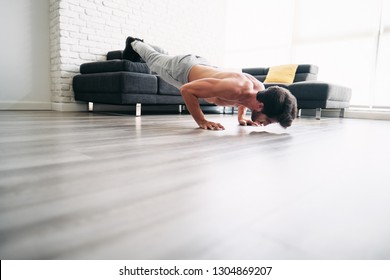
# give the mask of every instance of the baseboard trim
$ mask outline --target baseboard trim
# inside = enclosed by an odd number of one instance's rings
[[[369,110],[349,109],[345,109],[344,118],[362,119],[381,120],[390,120],[390,111],[382,110],[384,111],[378,110]],[[340,109],[322,109],[321,116],[322,117],[340,117]],[[315,110],[309,109],[302,109],[302,116],[315,116]]]
[[[351,110],[351,109],[345,111],[345,118],[367,119],[380,120],[390,120],[390,111],[386,111],[368,110]]]
[[[50,102],[32,102],[34,101],[26,102],[22,102],[16,101],[12,102],[6,101],[0,101],[0,110],[47,110],[51,110],[52,108],[52,103]]]
[[[53,102],[52,104],[51,102],[51,109],[54,111],[59,111],[70,112],[74,111],[78,112],[79,111],[83,112],[84,111],[88,111],[87,104],[88,103],[57,103]]]

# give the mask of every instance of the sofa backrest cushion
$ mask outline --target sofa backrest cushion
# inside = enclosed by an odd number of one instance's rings
[[[117,50],[115,51],[111,51],[107,53],[107,60],[113,60],[120,59],[124,59],[123,56],[123,50]],[[144,63],[144,62],[141,57],[140,62]]]
[[[117,50],[115,51],[109,51],[107,54],[107,60],[123,59],[123,51],[121,50]]]
[[[297,68],[296,73],[294,78],[294,82],[307,81],[317,80],[318,68],[318,66],[311,64],[299,64]],[[241,70],[245,73],[246,73],[250,74],[259,80],[259,81],[264,82],[269,70],[269,68],[261,67],[257,68],[245,68]]]
[[[110,72],[132,72],[150,74],[150,70],[146,64],[144,63],[133,62],[128,60],[109,60],[105,61],[85,63],[80,66],[80,73],[83,74],[101,73]]]

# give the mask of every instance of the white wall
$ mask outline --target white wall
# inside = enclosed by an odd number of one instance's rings
[[[0,62],[0,109],[51,109],[50,77],[49,24],[49,0],[0,0],[0,27],[1,41]]]
[[[105,60],[105,55],[109,50],[123,49],[126,37],[131,34],[143,38],[148,42],[162,46],[172,53],[195,53],[206,57],[217,66],[223,64],[224,52],[224,40],[226,0],[198,0],[51,0],[0,0],[0,30],[2,38],[0,57],[0,109],[66,109],[66,104],[71,104],[70,109],[85,108],[76,105],[73,95],[72,79],[77,73],[81,63],[100,60]]]
[[[143,38],[145,41],[162,47],[172,54],[194,53],[207,57],[211,62],[218,65],[223,63],[225,41],[225,0],[198,0],[97,0],[50,0],[50,23],[52,78],[52,91],[53,109],[60,110],[74,109],[75,100],[71,84],[73,76],[78,73],[80,64],[93,61],[106,60],[105,56],[108,51],[123,49],[128,35]]]
[[[271,1],[267,0],[227,0],[228,5],[227,9],[226,32],[226,43],[225,66],[237,68],[256,67],[267,67],[275,65],[291,63],[291,48],[293,31],[294,11],[295,0],[275,0]]]

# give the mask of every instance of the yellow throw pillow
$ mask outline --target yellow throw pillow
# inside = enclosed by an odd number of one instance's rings
[[[276,83],[289,84],[293,83],[298,64],[290,64],[286,65],[283,65],[270,67],[264,83]]]

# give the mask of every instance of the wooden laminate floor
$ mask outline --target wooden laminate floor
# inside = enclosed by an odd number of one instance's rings
[[[238,127],[235,115],[209,115],[209,119],[221,122],[226,126],[226,131],[206,131],[198,129],[189,115],[145,115],[139,118],[133,116],[96,113],[24,112],[1,111],[0,119],[0,259],[390,259],[390,253],[390,122],[331,118],[318,121],[313,118],[300,118],[287,131],[274,124],[265,128]]]

